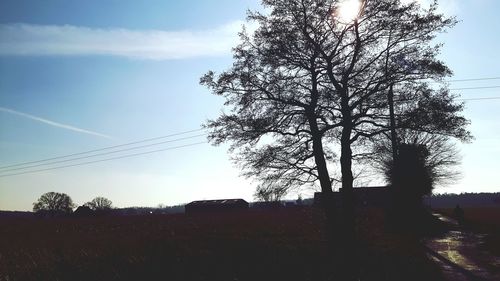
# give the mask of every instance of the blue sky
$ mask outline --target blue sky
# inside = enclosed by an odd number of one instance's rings
[[[207,119],[217,116],[222,108],[222,99],[214,96],[198,84],[200,76],[210,69],[221,71],[232,63],[230,50],[237,42],[236,33],[245,17],[246,8],[259,8],[258,0],[176,1],[5,1],[0,1],[0,166],[58,156],[196,129]],[[57,170],[0,178],[0,209],[15,210],[31,210],[33,202],[44,192],[53,191],[68,193],[78,205],[98,196],[104,196],[112,200],[116,206],[154,206],[160,203],[173,204],[202,199],[240,197],[251,200],[255,184],[238,176],[239,170],[230,162],[226,146],[218,147],[203,144],[149,155]],[[459,16],[461,22],[447,34],[440,36],[439,41],[444,42],[442,57],[454,71],[454,79],[462,79],[500,76],[498,53],[500,22],[496,19],[500,4],[493,0],[442,1],[442,12]],[[493,176],[498,169],[500,131],[499,118],[500,100],[468,101],[465,115],[473,122],[470,128],[476,139],[472,144],[461,145],[463,178],[454,185],[437,188],[438,192],[500,191],[500,186]],[[500,96],[499,89],[456,91],[466,98]],[[500,79],[480,82],[451,83],[450,88],[500,85]],[[203,136],[157,147],[150,150],[204,141]],[[200,134],[195,132],[185,136]]]

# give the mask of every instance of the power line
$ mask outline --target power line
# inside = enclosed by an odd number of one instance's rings
[[[27,171],[18,173],[8,174],[4,175],[0,175],[0,178],[3,177],[13,176],[31,173],[60,169],[70,167],[85,165],[96,163],[120,159],[132,157],[148,154],[156,153],[171,150],[187,147],[203,144],[205,144],[208,142],[197,142],[199,143],[195,143],[179,146],[156,150],[139,153],[125,155],[117,157],[110,158],[92,161],[84,162],[75,164],[53,167],[44,169],[40,169],[31,171]]]
[[[5,169],[0,171],[0,173],[11,171],[27,169],[42,166],[53,165],[53,164],[69,162],[84,159],[100,156],[112,154],[120,152],[128,151],[142,148],[154,146],[183,140],[191,139],[202,136],[206,136],[208,134],[200,134],[193,136],[187,137],[155,143],[144,145],[129,148],[123,149],[107,152],[91,155],[84,156],[80,157],[67,159],[65,160],[61,160],[44,163],[32,165],[21,167]]]
[[[494,80],[500,80],[500,77],[488,77],[486,78],[479,78],[463,79],[449,80],[445,80],[445,82],[460,82],[477,81]]]
[[[171,134],[163,136],[136,141],[119,145],[118,145],[107,147],[76,153],[60,156],[33,161],[25,162],[14,164],[3,166],[0,167],[0,169],[15,167],[24,165],[37,163],[64,158],[91,153],[94,152],[102,151],[120,147],[152,141],[166,138],[181,135],[204,130],[205,129],[195,129],[197,130],[193,130],[176,133]]]
[[[496,86],[492,86],[478,87],[473,87],[463,88],[459,88],[449,89],[453,91],[460,90],[466,90],[483,89],[487,89],[500,88],[500,85]]]
[[[447,83],[466,82],[483,81],[500,80],[500,77],[480,77],[476,78],[472,78],[456,79],[451,80],[435,81],[428,81],[431,83],[440,83],[444,82]]]
[[[458,99],[456,100],[463,101],[470,101],[487,100],[496,100],[500,99],[500,96],[496,97],[489,97],[473,98],[462,99]]]
[[[454,99],[457,101],[473,101],[490,100],[496,100],[500,99],[500,96],[491,96],[493,97],[488,97],[470,98],[466,98]],[[402,99],[400,100],[395,100],[395,102],[405,102],[410,101],[406,99]]]
[[[115,153],[157,145],[176,141],[198,137],[206,134],[197,135],[195,136],[166,141],[162,142],[125,149],[81,157],[59,161],[54,161],[52,162],[5,170],[7,168],[23,166],[30,164],[40,163],[75,156],[117,148],[161,139],[201,131],[205,129],[197,129],[161,136],[118,145],[71,154],[49,158],[33,161],[25,162],[3,166],[0,166],[0,170],[5,169],[1,172],[11,171],[25,169],[41,166],[72,161]],[[467,79],[449,80],[445,82],[460,82],[471,81],[494,80],[500,79],[500,77],[488,77],[484,78],[477,78]],[[500,86],[488,86],[484,87],[473,87],[449,89],[452,90],[464,90],[485,89],[500,88]],[[481,98],[456,99],[463,101],[492,100],[500,99],[500,97],[485,97]],[[17,175],[15,174],[11,174],[7,175],[0,175],[0,177],[12,175]],[[119,157],[117,158],[110,158],[110,160],[123,158]],[[106,159],[95,162],[103,161],[107,161]],[[67,166],[73,166],[72,164]]]

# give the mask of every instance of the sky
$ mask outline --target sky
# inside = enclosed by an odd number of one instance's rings
[[[205,143],[206,139],[198,129],[208,119],[217,117],[223,108],[223,101],[198,84],[200,77],[209,70],[222,71],[232,64],[231,49],[238,41],[237,34],[245,20],[246,9],[260,9],[259,0],[126,1],[122,0],[55,1],[2,0],[0,4],[0,210],[32,210],[32,205],[43,193],[51,191],[67,193],[78,206],[98,196],[108,197],[118,207],[172,205],[203,199],[240,198],[251,200],[257,182],[239,176],[240,170],[231,162],[226,145],[215,147]],[[498,54],[500,22],[497,18],[500,2],[493,0],[446,0],[441,2],[441,12],[459,17],[460,22],[451,30],[437,39],[444,44],[441,57],[454,72],[453,79],[500,77],[500,61]],[[500,158],[500,100],[466,101],[465,116],[471,120],[470,129],[476,140],[469,144],[460,144],[462,178],[452,185],[436,187],[436,192],[500,192],[500,184],[495,176]],[[147,145],[159,142],[163,144],[92,158],[83,158],[75,162],[62,162],[49,166],[38,166],[41,162],[28,164],[31,170],[24,170],[17,166],[1,168],[7,166],[166,136],[187,131],[192,132],[137,144]],[[110,158],[156,150],[156,152],[133,157],[12,176],[3,175]],[[465,99],[500,96],[500,88],[453,91]],[[450,83],[451,89],[500,85],[500,79]],[[313,190],[307,189],[289,196],[310,195]]]

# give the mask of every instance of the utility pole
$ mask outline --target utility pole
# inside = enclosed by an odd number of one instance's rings
[[[394,110],[394,95],[393,88],[394,84],[392,82],[391,84],[388,93],[388,99],[390,118],[391,143],[391,145],[393,160],[394,162],[396,159],[398,154],[397,139],[396,130],[396,126]]]
[[[385,72],[387,82],[390,82],[388,93],[389,116],[390,120],[389,124],[390,128],[391,136],[391,147],[393,159],[393,164],[396,159],[398,154],[397,139],[396,130],[396,126],[394,110],[394,93],[393,88],[395,83],[391,81],[390,76],[388,70],[389,66],[390,48],[391,41],[392,35],[392,28],[391,28],[388,39],[386,56],[385,63]]]

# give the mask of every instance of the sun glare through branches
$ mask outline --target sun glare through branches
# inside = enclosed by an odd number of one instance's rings
[[[340,3],[335,13],[335,17],[341,22],[346,23],[350,22],[354,20],[358,17],[361,7],[362,4],[360,0],[345,0],[341,2]]]

